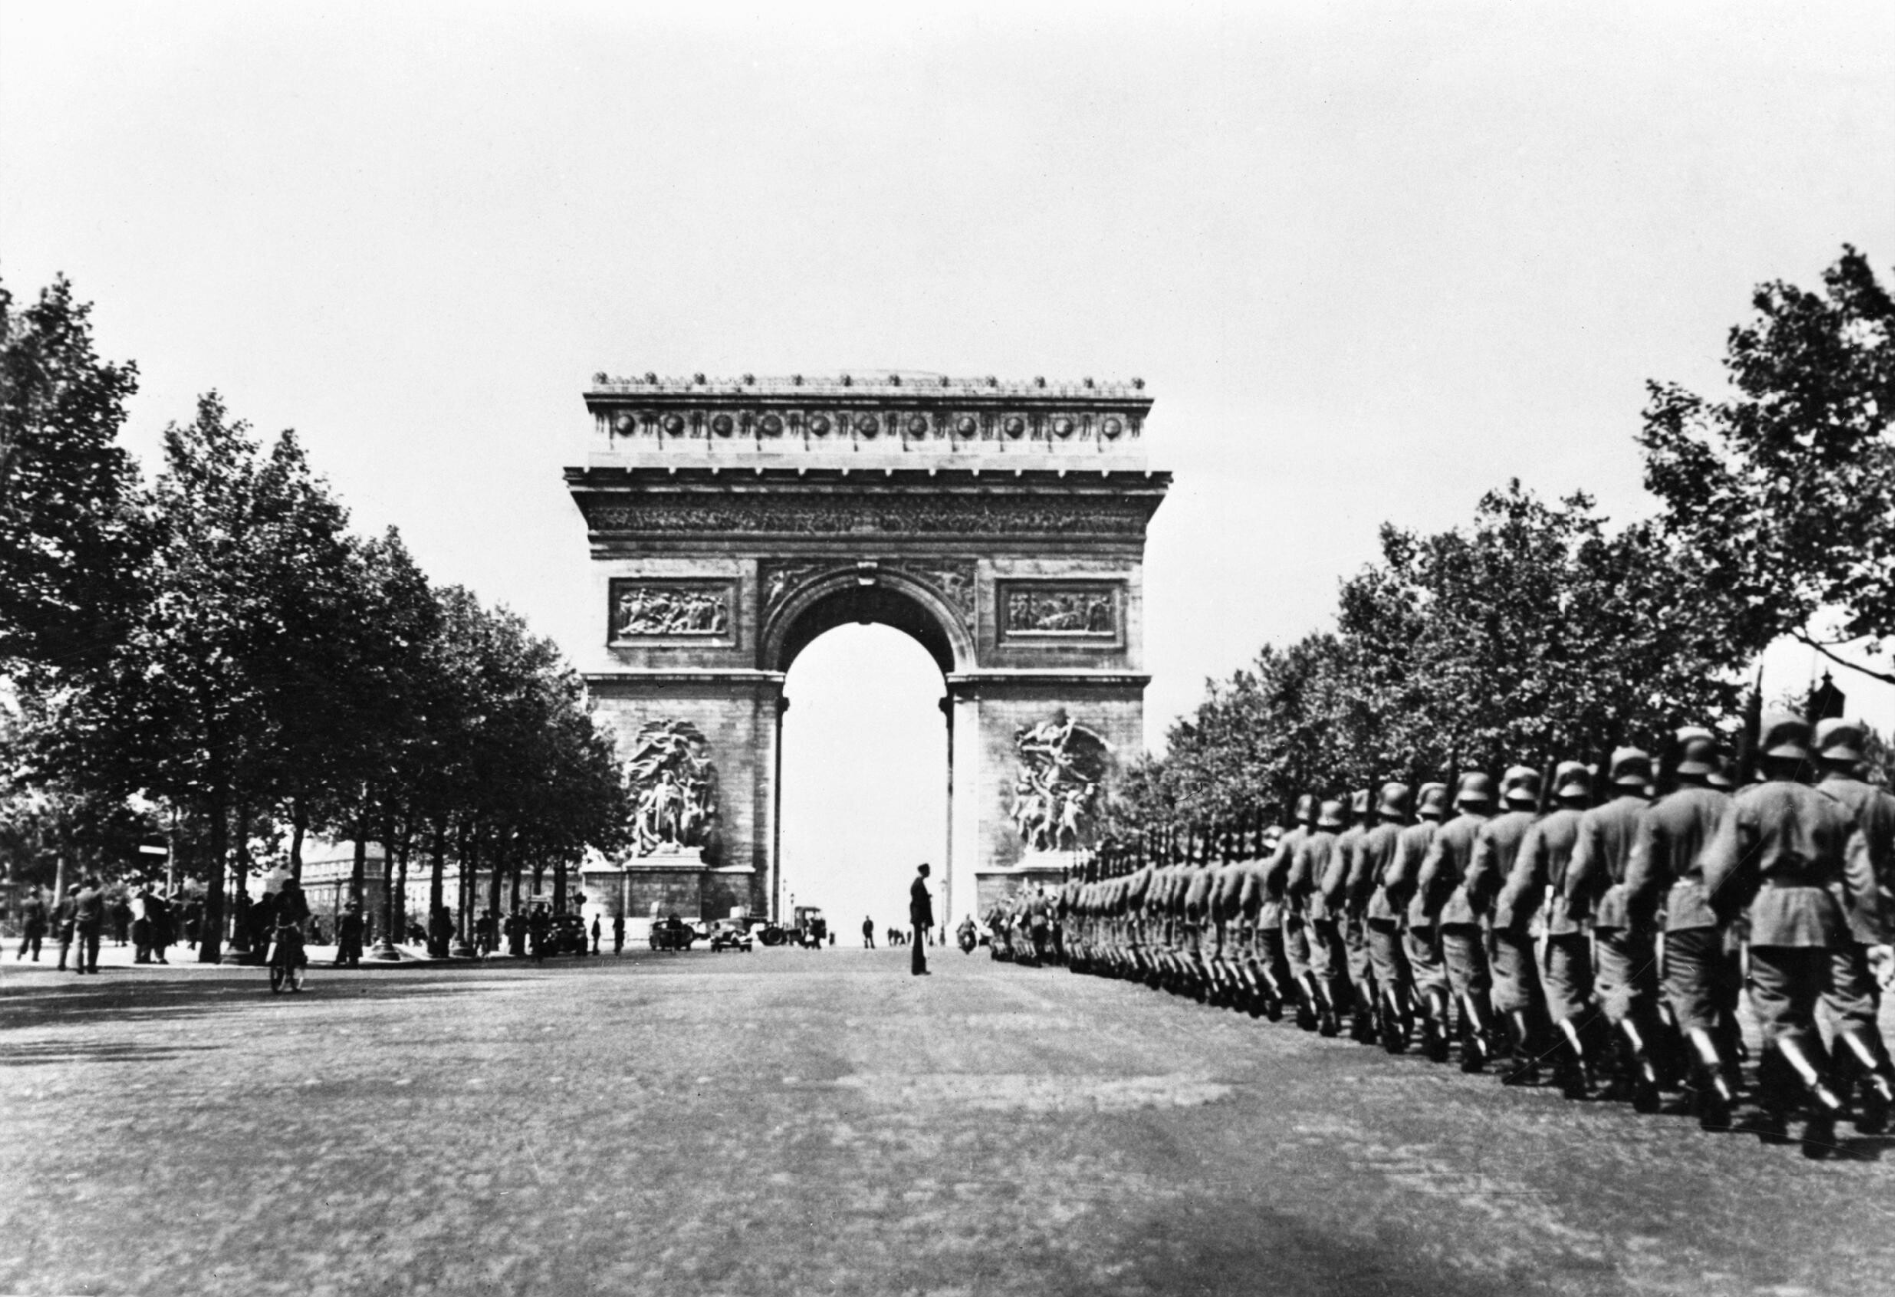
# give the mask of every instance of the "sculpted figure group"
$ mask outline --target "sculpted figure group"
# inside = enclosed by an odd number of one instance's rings
[[[1758,781],[1734,792],[1714,735],[1694,728],[1677,733],[1674,768],[1660,773],[1645,751],[1621,747],[1602,771],[1563,762],[1546,788],[1535,768],[1461,774],[1455,786],[1390,783],[1334,801],[1302,796],[1292,825],[1209,834],[1163,852],[1106,845],[1090,867],[1054,893],[1019,894],[987,915],[996,957],[1133,980],[1276,1021],[1288,1012],[1302,1028],[1403,1052],[1415,1041],[1426,1058],[1476,1073],[1497,1066],[1505,1085],[1555,1084],[1567,1097],[1629,1100],[1640,1112],[1689,1111],[1710,1131],[1740,1127],[1782,1141],[1796,1119],[1812,1157],[1834,1150],[1839,1121],[1868,1134],[1886,1130],[1895,1096],[1895,1069],[1877,1023],[1895,916],[1895,796],[1861,778],[1864,730],[1851,722],[1774,717],[1761,726]],[[1759,1047],[1753,1072],[1739,1011],[1746,995]]]

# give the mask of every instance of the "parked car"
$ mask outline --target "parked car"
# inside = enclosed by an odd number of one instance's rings
[[[712,951],[734,950],[748,953],[753,951],[754,945],[752,934],[742,924],[729,920],[717,922],[711,935],[709,944]]]

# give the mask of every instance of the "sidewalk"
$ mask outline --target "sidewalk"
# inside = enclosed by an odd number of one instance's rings
[[[233,966],[226,964],[206,964],[199,962],[196,950],[180,943],[166,950],[167,963],[138,964],[134,962],[135,948],[129,944],[121,947],[108,943],[101,946],[99,961],[101,976],[108,971],[140,973],[150,970],[206,969]],[[478,966],[490,963],[529,962],[501,952],[484,958],[460,958],[438,959],[429,955],[423,945],[397,945],[400,961],[383,961],[364,958],[356,971],[419,966]],[[5,942],[0,960],[0,975],[13,972],[40,971],[58,974],[58,945],[54,942],[44,943],[39,961],[14,959],[19,947],[18,938],[8,938]],[[336,951],[335,945],[309,945],[305,947],[309,963],[315,967],[332,967]],[[63,976],[76,976],[69,965]]]

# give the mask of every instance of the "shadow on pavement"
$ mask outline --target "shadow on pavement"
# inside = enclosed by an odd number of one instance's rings
[[[288,1008],[303,1004],[400,1000],[446,999],[494,987],[495,978],[467,979],[465,975],[388,972],[361,974],[332,970],[313,970],[309,988],[299,995],[272,995],[264,969],[238,970],[244,974],[159,982],[93,980],[9,988],[0,995],[0,1032],[52,1025],[78,1025],[108,1017],[133,1023],[211,1017],[228,1012],[251,1010],[274,1001]]]

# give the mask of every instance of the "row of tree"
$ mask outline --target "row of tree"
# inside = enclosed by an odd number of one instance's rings
[[[1394,777],[1417,783],[1459,769],[1600,759],[1617,743],[1657,744],[1680,724],[1713,724],[1740,735],[1746,681],[1767,645],[1789,636],[1855,670],[1895,683],[1895,673],[1878,667],[1895,624],[1895,306],[1864,256],[1847,246],[1816,292],[1771,282],[1753,294],[1754,318],[1730,331],[1725,355],[1731,392],[1713,401],[1672,384],[1651,383],[1641,434],[1646,484],[1661,506],[1655,518],[1613,531],[1584,494],[1549,504],[1514,482],[1480,500],[1471,526],[1428,536],[1384,526],[1380,560],[1342,583],[1334,627],[1282,647],[1265,646],[1250,667],[1212,682],[1196,711],[1171,726],[1166,755],[1128,770],[1114,816],[1121,835],[1154,825],[1229,824],[1257,815],[1280,819],[1303,791],[1338,793]]]
[[[499,909],[501,878],[567,866],[589,849],[616,850],[628,832],[628,795],[610,740],[592,726],[581,683],[550,643],[462,588],[432,586],[393,531],[364,540],[290,431],[265,444],[213,394],[201,398],[193,421],[166,428],[162,469],[148,486],[118,440],[137,370],[97,358],[86,308],[62,279],[21,311],[0,288],[0,672],[9,686],[0,841],[26,857],[59,855],[107,866],[128,861],[127,843],[166,830],[205,866],[207,935],[202,958],[217,959],[226,875],[239,880],[278,845],[294,874],[310,832],[354,839],[359,895],[366,841],[378,841],[405,878],[410,853],[423,853],[431,868],[431,905],[440,905],[445,862],[491,872],[489,903]],[[388,887],[386,925],[397,922],[395,888]],[[455,898],[464,923],[474,897]]]

